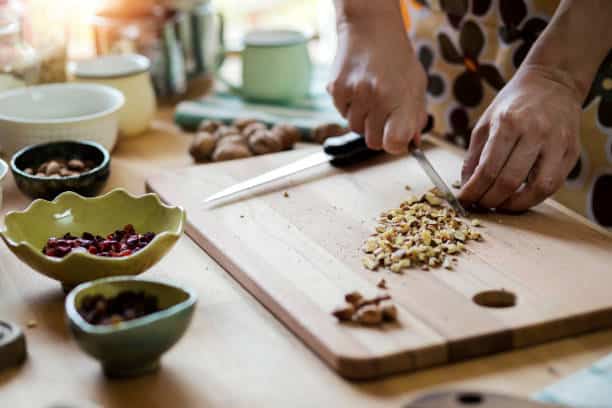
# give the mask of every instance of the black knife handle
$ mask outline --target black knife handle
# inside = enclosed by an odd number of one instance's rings
[[[333,157],[332,164],[336,166],[343,166],[352,165],[378,155],[383,151],[372,150],[368,148],[364,136],[352,132],[342,136],[329,138],[324,142],[323,147],[324,152]],[[428,114],[427,124],[420,133],[427,133],[432,130],[434,124],[434,120],[432,116]]]

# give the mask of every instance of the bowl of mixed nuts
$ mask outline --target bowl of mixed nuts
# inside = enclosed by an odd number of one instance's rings
[[[132,377],[152,372],[158,368],[161,355],[173,346],[183,335],[189,326],[197,301],[197,296],[193,290],[165,283],[132,277],[114,277],[95,281],[80,285],[68,295],[64,304],[70,329],[80,348],[89,355],[100,362],[106,375],[112,377]]]
[[[81,283],[107,277],[122,275],[138,275],[156,264],[173,246],[184,232],[185,214],[183,208],[164,205],[156,194],[148,194],[137,197],[120,188],[105,195],[94,198],[86,198],[72,192],[63,193],[53,201],[35,200],[25,211],[12,211],[5,216],[5,229],[0,235],[8,247],[19,259],[38,272],[60,282],[66,291]]]
[[[66,191],[72,191],[84,196],[94,196],[102,190],[110,175],[110,156],[107,150],[98,143],[86,141],[62,141],[30,146],[21,150],[14,155],[11,161],[11,170],[18,188],[25,194],[32,198],[54,199],[58,195]]]

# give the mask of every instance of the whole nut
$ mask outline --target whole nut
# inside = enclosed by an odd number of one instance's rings
[[[196,162],[201,162],[205,161],[210,160],[212,154],[217,144],[218,137],[214,134],[207,132],[199,132],[194,139],[190,147],[189,151],[192,156]]]
[[[236,135],[240,135],[240,133],[238,129],[232,126],[221,126],[215,131],[215,135],[220,139],[224,138],[228,136]]]
[[[68,161],[67,165],[70,170],[82,171],[85,169],[85,165],[82,160],[77,159],[73,159],[69,161]]]
[[[281,151],[282,147],[281,143],[277,139],[273,137],[269,131],[263,130],[258,130],[253,132],[249,138],[249,146],[253,152],[255,154],[259,155],[273,153]]]
[[[282,146],[282,150],[288,150],[293,148],[295,144],[301,139],[301,135],[300,131],[296,127],[289,125],[277,125],[271,130],[273,137],[278,139]]]
[[[243,119],[237,119],[235,120],[233,125],[241,132],[242,132],[250,125],[255,123],[259,123],[260,122],[256,119],[250,118],[247,118]]]
[[[213,120],[205,120],[200,123],[198,130],[200,132],[204,132],[213,133],[217,131],[223,125],[221,122]]]
[[[382,312],[381,309],[374,305],[370,305],[362,308],[358,311],[356,319],[360,324],[364,325],[368,325],[372,326],[381,324],[383,320]]]
[[[51,161],[47,164],[46,168],[45,173],[47,176],[59,174],[61,168],[60,164],[56,161]]]
[[[363,295],[359,292],[355,291],[349,293],[345,295],[345,301],[355,306],[359,305],[363,299]]]
[[[248,147],[247,144],[247,140],[243,135],[239,134],[232,134],[219,139],[217,143],[217,146],[228,144],[238,144],[243,145]]]
[[[332,314],[340,321],[350,321],[355,313],[355,308],[354,306],[350,304],[345,304],[347,305],[340,306],[335,309]]]
[[[396,322],[398,313],[396,306],[388,302],[383,302],[380,306],[380,307],[382,314],[383,320],[389,322]]]
[[[252,153],[246,144],[223,143],[219,143],[214,152],[212,158],[214,162],[223,161],[251,157]]]
[[[311,133],[311,139],[316,143],[322,144],[325,140],[331,137],[340,136],[345,134],[349,132],[349,129],[335,123],[330,123],[321,125],[313,129]]]
[[[254,122],[244,127],[241,133],[247,138],[257,131],[264,130],[268,130],[267,126],[263,123],[259,122]]]

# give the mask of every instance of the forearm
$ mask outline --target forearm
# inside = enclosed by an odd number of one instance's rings
[[[553,18],[546,29],[534,45],[530,53],[521,66],[521,70],[527,69],[540,68],[554,79],[564,83],[571,87],[581,101],[585,98],[599,66],[612,46],[612,0],[563,0],[559,6]]]
[[[338,23],[349,23],[364,20],[373,20],[384,19],[402,24],[402,16],[400,2],[402,0],[334,0],[337,19]]]

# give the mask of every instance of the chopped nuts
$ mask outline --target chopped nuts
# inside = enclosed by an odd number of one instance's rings
[[[284,199],[285,198],[289,198],[289,194],[286,190],[283,194]]]
[[[460,189],[462,185],[461,181],[457,180],[452,183],[452,187],[456,189]]]
[[[32,319],[27,322],[27,328],[33,328],[37,327],[38,323],[36,320]]]
[[[377,286],[378,288],[383,289],[387,289],[387,284],[385,279],[381,279],[378,283]]]
[[[359,305],[362,301],[363,300],[363,296],[359,292],[355,291],[356,292],[352,292],[345,295],[345,301],[355,306]]]
[[[447,256],[460,253],[465,250],[465,243],[472,240],[482,240],[482,234],[471,227],[482,226],[480,220],[474,220],[470,223],[456,215],[455,210],[446,204],[444,200],[439,197],[440,192],[435,188],[420,197],[411,196],[398,207],[382,213],[378,218],[378,224],[375,228],[375,233],[367,239],[362,248],[367,255],[363,258],[363,264],[367,269],[376,270],[382,265],[395,273],[400,273],[405,269],[412,267],[424,269],[443,267],[450,270],[453,266]]]
[[[365,325],[372,326],[378,325],[382,323],[383,317],[382,310],[375,305],[372,305],[361,308],[357,313],[356,319],[358,323]]]
[[[340,321],[348,321],[352,319],[354,314],[355,314],[355,308],[356,307],[351,304],[346,304],[335,309],[332,314]]]
[[[380,296],[365,300],[362,294],[358,292],[352,292],[344,296],[347,303],[342,306],[336,308],[332,313],[340,322],[353,322],[367,326],[378,326],[385,322],[393,322],[397,321],[397,308],[391,302],[391,296],[387,295]],[[378,285],[385,281],[383,279]]]

